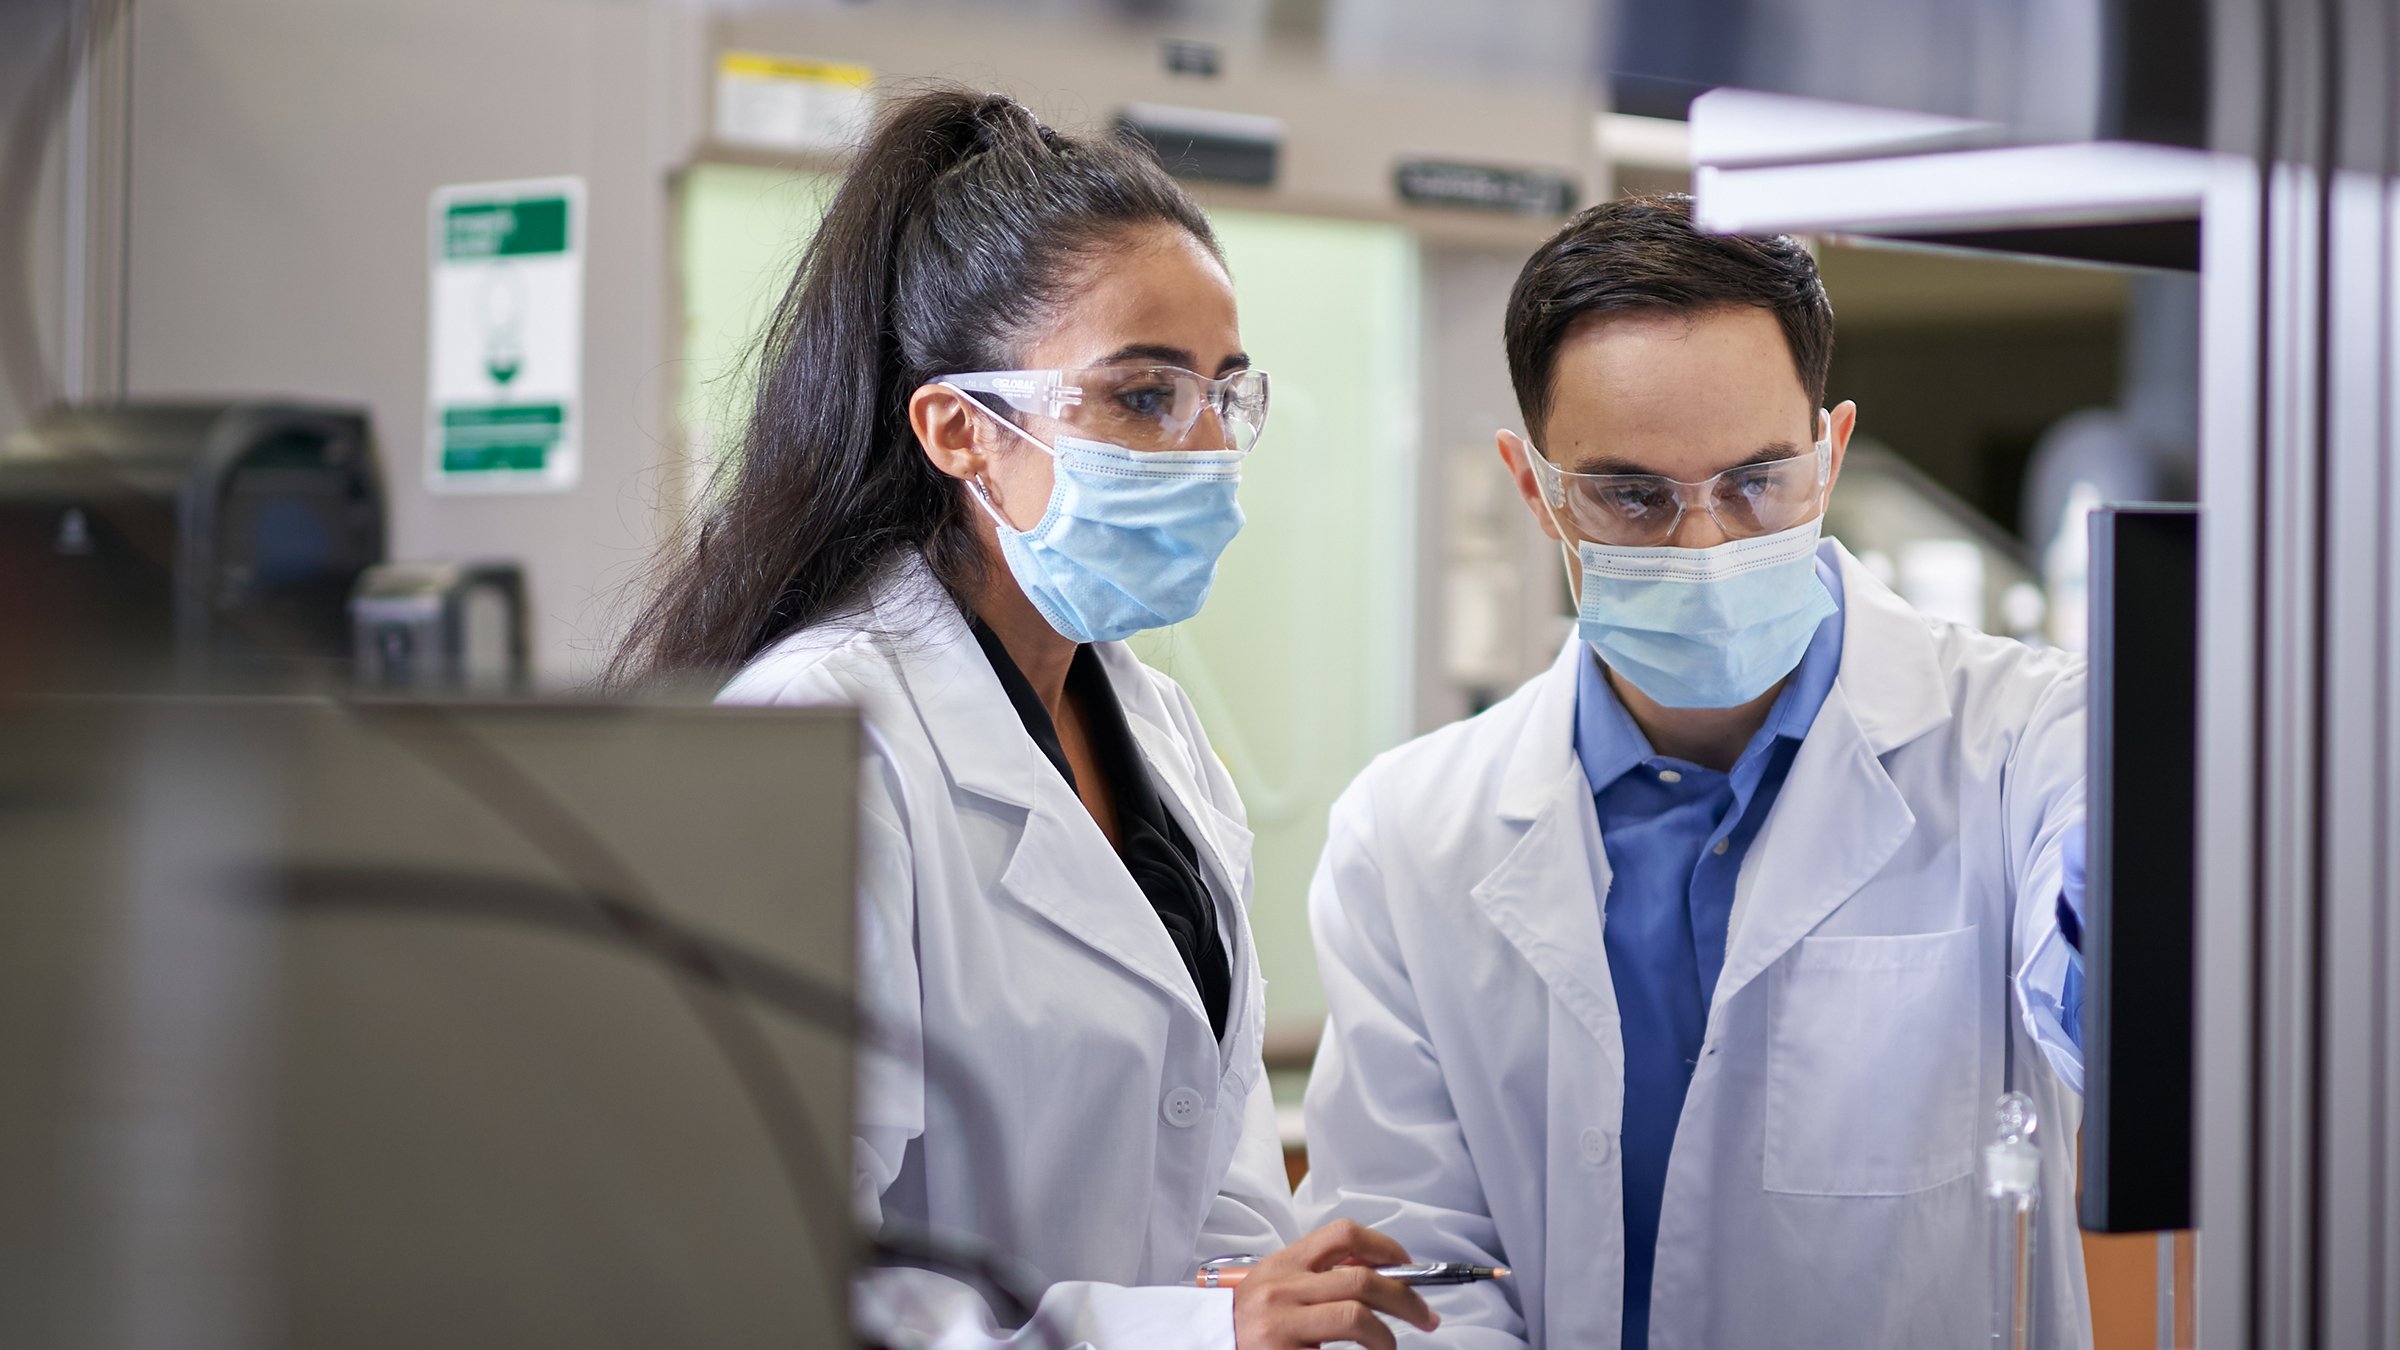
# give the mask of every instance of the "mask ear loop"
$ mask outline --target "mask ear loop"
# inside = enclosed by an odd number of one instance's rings
[[[1552,525],[1561,549],[1562,566],[1568,585],[1568,594],[1581,608],[1580,558],[1568,542],[1566,533],[1551,500],[1551,484],[1538,470],[1531,469],[1531,461],[1541,454],[1526,437],[1510,432],[1511,438],[1516,441],[1528,459],[1528,467],[1536,479],[1542,506]],[[1549,467],[1547,459],[1543,458],[1544,467]]]
[[[1055,460],[1059,456],[1056,450],[967,392],[945,384],[964,399],[968,405],[984,413],[999,425],[1016,434]],[[1012,534],[1023,534],[997,509],[996,500],[983,474],[979,474],[967,481],[973,490],[973,498],[996,525]]]

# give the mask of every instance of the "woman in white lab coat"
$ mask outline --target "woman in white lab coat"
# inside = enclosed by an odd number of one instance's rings
[[[861,985],[876,1044],[863,1051],[853,1201],[869,1225],[895,1220],[984,1243],[1056,1281],[1039,1310],[1044,1340],[1132,1347],[1286,1347],[1349,1339],[1390,1345],[1377,1311],[1432,1325],[1415,1293],[1362,1267],[1405,1259],[1391,1240],[1344,1223],[1297,1242],[1261,1056],[1262,981],[1247,918],[1250,842],[1241,804],[1180,689],[1134,657],[1120,639],[1194,614],[1240,521],[1235,484],[1265,415],[1265,380],[1241,353],[1231,286],[1206,219],[1144,149],[1058,135],[1009,98],[936,88],[889,104],[841,186],[766,335],[753,416],[721,505],[671,565],[621,657],[621,673],[734,672],[723,702],[859,705],[870,724],[863,792]],[[966,1286],[912,1270],[862,1281],[858,1314],[872,1332],[937,1334],[941,1345],[1035,1342],[997,1328]],[[1190,1287],[1196,1262],[1236,1251],[1268,1256],[1235,1293]]]

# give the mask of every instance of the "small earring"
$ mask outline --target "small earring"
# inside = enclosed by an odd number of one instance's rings
[[[979,508],[996,524],[1011,530],[1016,529],[1001,512],[991,491],[980,474],[976,478],[969,480],[977,495]]]

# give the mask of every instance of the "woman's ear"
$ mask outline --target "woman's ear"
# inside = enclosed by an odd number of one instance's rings
[[[913,391],[908,404],[909,422],[920,447],[935,467],[948,476],[971,483],[985,475],[990,461],[985,442],[986,418],[966,395],[945,385],[930,382]]]

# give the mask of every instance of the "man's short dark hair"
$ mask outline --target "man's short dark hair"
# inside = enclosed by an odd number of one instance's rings
[[[1832,350],[1833,314],[1812,257],[1790,236],[1705,235],[1693,226],[1690,196],[1670,193],[1629,197],[1596,205],[1578,214],[1538,249],[1524,267],[1511,293],[1505,321],[1505,342],[1511,377],[1528,433],[1539,440],[1553,403],[1552,381],[1559,349],[1578,328],[1596,317],[1626,313],[1698,314],[1731,307],[1751,306],[1772,310],[1784,330],[1798,376],[1813,406],[1824,402]]]

